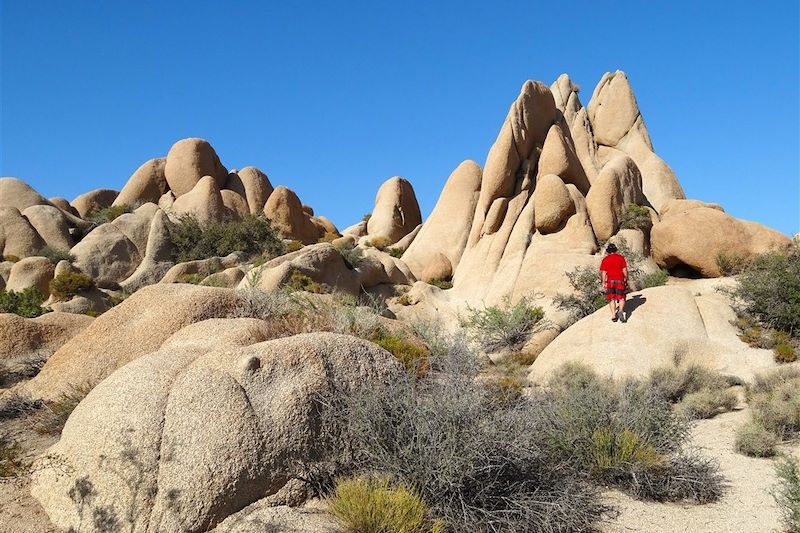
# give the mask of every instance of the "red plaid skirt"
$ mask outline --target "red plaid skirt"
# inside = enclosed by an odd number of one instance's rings
[[[621,280],[608,280],[606,290],[606,300],[621,300],[625,298],[626,288],[626,283]]]

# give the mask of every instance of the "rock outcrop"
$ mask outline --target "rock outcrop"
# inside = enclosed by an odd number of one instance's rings
[[[149,202],[156,203],[169,189],[165,174],[166,158],[157,158],[146,161],[133,173],[114,201],[112,205],[117,206],[127,205],[132,206]]]
[[[297,240],[305,244],[312,244],[317,242],[322,235],[321,228],[314,224],[310,215],[303,210],[301,201],[293,191],[283,186],[278,186],[270,195],[263,209],[265,216],[272,221],[273,226],[281,236],[287,239]]]
[[[225,188],[233,191],[245,198],[251,214],[256,215],[261,214],[268,199],[274,189],[268,178],[268,176],[255,167],[249,166],[229,175]]]
[[[415,229],[421,222],[421,214],[413,188],[409,181],[401,177],[393,177],[382,184],[377,193],[373,211],[367,223],[367,233],[371,238],[384,237],[391,244],[396,242]]]
[[[81,218],[86,218],[91,213],[111,206],[118,195],[118,191],[110,189],[96,189],[80,195],[72,200],[71,204],[78,213]]]
[[[164,172],[166,181],[170,189],[177,198],[191,191],[204,176],[211,176],[217,189],[223,188],[228,178],[228,173],[214,150],[206,140],[197,138],[188,138],[177,142],[170,149],[167,155]]]

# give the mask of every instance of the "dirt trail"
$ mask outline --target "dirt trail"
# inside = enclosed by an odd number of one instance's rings
[[[617,491],[607,492],[607,500],[621,511],[617,519],[601,527],[601,531],[608,533],[629,532],[664,533],[720,533],[725,532],[748,533],[782,532],[779,511],[769,492],[776,482],[773,460],[746,457],[734,451],[735,430],[749,419],[749,409],[722,414],[712,419],[699,421],[693,432],[693,443],[719,461],[721,471],[729,483],[726,495],[717,503],[705,505],[679,504],[664,504],[639,501]],[[797,446],[791,448],[785,447],[783,451],[799,451]]]

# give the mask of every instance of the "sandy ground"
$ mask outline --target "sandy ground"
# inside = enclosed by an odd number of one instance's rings
[[[619,509],[620,515],[611,524],[605,524],[600,528],[602,532],[693,533],[764,533],[781,531],[779,510],[769,492],[771,487],[776,483],[773,460],[750,458],[736,453],[733,448],[736,429],[749,419],[749,409],[726,413],[712,419],[699,421],[693,432],[694,444],[719,461],[721,472],[727,479],[729,484],[726,494],[719,502],[706,505],[663,504],[639,501],[616,491],[607,493],[607,501]],[[798,446],[784,447],[784,451],[797,453]]]

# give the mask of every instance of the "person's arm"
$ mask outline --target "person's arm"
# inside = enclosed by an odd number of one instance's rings
[[[623,269],[623,272],[624,278],[623,282],[627,285],[628,279],[628,269],[626,265]]]
[[[605,270],[601,270],[601,274],[602,286],[604,289],[607,288],[607,273]]]

